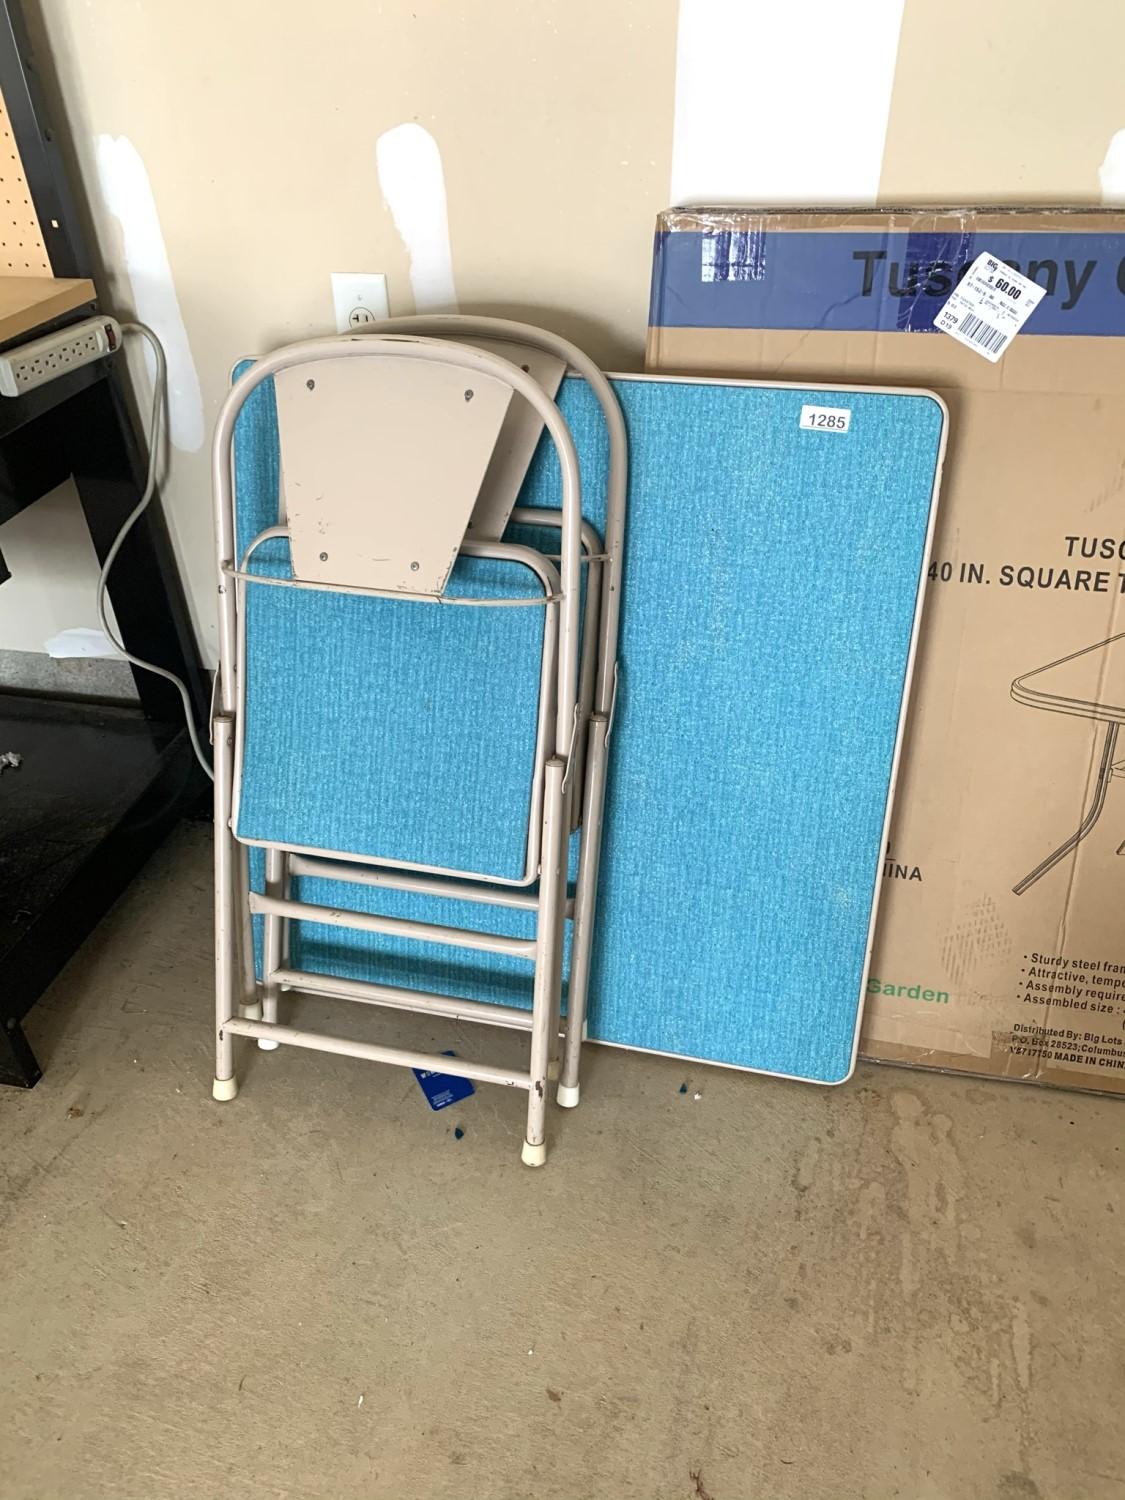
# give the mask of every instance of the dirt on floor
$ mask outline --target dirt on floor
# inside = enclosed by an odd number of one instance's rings
[[[0,1090],[0,1492],[6,1500],[402,1500],[894,1500],[1118,1500],[1125,1495],[1125,1455],[1117,1415],[1125,1390],[1124,1101],[867,1067],[845,1088],[826,1090],[593,1047],[586,1051],[581,1108],[551,1114],[551,1161],[539,1172],[520,1166],[524,1096],[484,1085],[458,1105],[432,1113],[411,1073],[315,1053],[241,1051],[239,1099],[212,1102],[209,835],[186,827],[160,853],[28,1019],[46,1075],[34,1091]],[[480,1051],[472,1028],[306,1000],[291,1002],[315,1026],[437,1050]],[[522,1038],[490,1031],[491,1056],[515,1061]]]

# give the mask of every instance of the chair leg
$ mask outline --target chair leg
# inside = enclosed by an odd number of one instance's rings
[[[553,1046],[552,1025],[556,1035],[561,979],[561,933],[566,874],[564,852],[566,845],[564,834],[565,813],[563,791],[564,762],[556,756],[547,763],[545,777],[540,888],[537,924],[530,1057],[530,1084],[526,1135],[521,1158],[529,1166],[542,1166],[546,1159],[545,1122],[549,1062]]]
[[[233,1035],[225,1028],[235,1014],[238,921],[235,898],[235,878],[236,858],[230,825],[233,775],[233,721],[220,717],[214,722],[215,900],[215,992],[216,1058],[213,1097],[221,1101],[232,1100],[238,1092],[233,1063]]]
[[[260,992],[256,976],[254,958],[252,920],[248,900],[250,886],[249,851],[248,846],[236,843],[237,865],[237,904],[239,916],[239,946],[241,962],[242,997],[239,1014],[245,1019],[260,1020],[263,1014]]]
[[[561,1076],[563,1039],[561,1033],[561,983],[558,998],[553,1007],[549,1032],[550,1046],[547,1069],[548,1083],[557,1084]]]
[[[266,915],[263,919],[263,1021],[276,1024],[278,1020],[278,984],[269,977],[282,965],[286,919],[275,915]],[[281,850],[267,849],[265,856],[265,889],[269,896],[281,899],[285,897],[286,875],[286,856]],[[276,1050],[280,1044],[271,1038],[260,1038],[257,1044],[260,1050]]]
[[[580,1099],[580,1065],[582,1041],[584,1037],[606,781],[608,717],[600,714],[591,717],[589,728],[585,794],[572,935],[566,1038],[563,1065],[557,1095],[559,1105],[568,1108],[576,1107]]]
[[[1102,756],[1092,802],[1077,831],[1012,888],[1015,895],[1021,895],[1062,860],[1090,831],[1098,819],[1104,805],[1108,785],[1113,773],[1113,756],[1119,728],[1117,723],[1108,723],[1106,727]]]

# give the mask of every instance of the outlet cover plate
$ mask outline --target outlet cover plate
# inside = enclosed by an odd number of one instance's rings
[[[336,332],[345,333],[374,322],[386,319],[389,315],[386,276],[381,273],[331,273],[331,280]]]

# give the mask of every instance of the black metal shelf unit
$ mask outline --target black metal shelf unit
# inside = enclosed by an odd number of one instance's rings
[[[193,758],[175,687],[153,674],[136,671],[138,707],[109,707],[0,690],[0,752],[17,751],[23,759],[19,769],[0,772],[0,1082],[31,1087],[41,1074],[21,1024],[33,1003],[186,809],[200,801],[207,783]],[[84,366],[19,398],[0,399],[0,523],[72,474],[99,561],[141,496],[147,463],[125,396],[119,358]],[[156,502],[135,525],[114,566],[109,594],[126,649],[175,671],[188,683],[198,725],[207,721],[209,692],[163,516]],[[0,86],[55,276],[90,277],[92,264],[56,138],[47,115],[18,0],[4,0],[0,17]],[[89,316],[94,304],[52,325]],[[7,573],[0,557],[0,589]]]

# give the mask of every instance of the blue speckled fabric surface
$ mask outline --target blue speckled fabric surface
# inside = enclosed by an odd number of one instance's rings
[[[544,630],[544,607],[464,607],[246,584],[246,741],[236,828],[239,838],[401,861],[518,881],[524,879]],[[235,471],[240,552],[277,517],[277,433],[271,381],[253,393],[238,420]],[[463,558],[457,563],[446,594],[459,597],[543,598],[543,584],[532,568],[509,560]],[[248,571],[289,578],[288,543],[280,538],[267,541],[252,556]]]
[[[591,1038],[829,1083],[847,1077],[853,1056],[871,900],[878,874],[884,812],[943,420],[940,404],[926,396],[622,379],[617,384],[631,439],[630,505],[621,640],[621,690],[615,727],[590,1012]],[[292,957],[309,968],[517,1004],[527,1002],[527,967],[509,959],[298,926]],[[527,933],[526,915],[304,880],[295,895],[465,925],[473,921]],[[599,495],[605,468],[604,439],[593,400],[582,381],[567,379],[559,403],[576,436],[589,498]],[[520,500],[527,505],[558,505],[557,465],[541,447]],[[849,433],[811,432],[798,427],[802,405],[850,406]],[[467,823],[475,816],[461,796],[430,803],[433,816]],[[277,495],[264,444],[255,440],[254,470]],[[301,690],[297,667],[291,662],[290,693]]]

